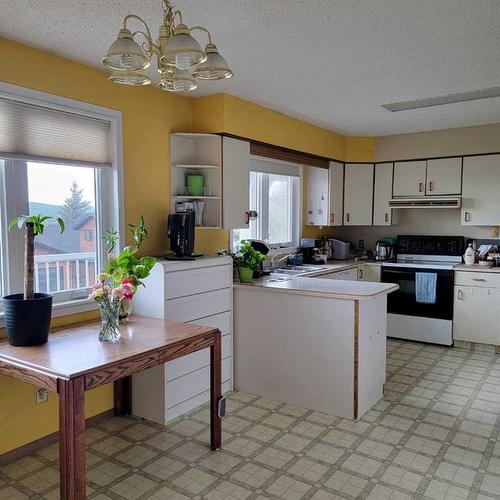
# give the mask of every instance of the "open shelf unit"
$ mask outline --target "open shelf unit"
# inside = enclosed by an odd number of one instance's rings
[[[213,134],[181,133],[172,133],[170,137],[170,149],[171,177],[170,181],[171,191],[171,211],[175,213],[175,204],[180,201],[187,201],[200,200],[206,203],[203,215],[203,225],[198,228],[214,229],[221,227],[222,211],[221,197],[222,193],[221,144],[221,137]],[[191,196],[183,194],[186,184],[186,174],[198,174],[204,176],[204,186],[209,189],[210,196]]]

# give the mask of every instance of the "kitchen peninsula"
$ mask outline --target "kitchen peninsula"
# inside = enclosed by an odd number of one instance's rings
[[[370,282],[342,281],[312,277],[266,277],[248,285],[238,283],[234,285],[234,372],[236,389],[350,419],[358,420],[382,398],[386,372],[387,294],[397,290],[397,285]]]

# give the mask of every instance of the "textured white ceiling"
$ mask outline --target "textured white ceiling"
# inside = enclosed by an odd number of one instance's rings
[[[500,122],[500,98],[394,113],[385,110],[381,104],[485,88],[500,85],[500,0],[176,0],[175,5],[181,9],[187,24],[202,24],[212,32],[215,42],[234,70],[235,78],[221,83],[200,83],[197,96],[225,91],[332,130],[353,135],[381,135]],[[0,0],[0,35],[47,50],[96,67],[122,24],[122,17],[130,12],[143,16],[153,31],[158,29],[161,11],[161,0]]]

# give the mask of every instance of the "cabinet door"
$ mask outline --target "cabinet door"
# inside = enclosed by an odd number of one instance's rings
[[[345,178],[344,189],[344,225],[358,226],[363,225],[367,226],[372,224],[373,193],[373,180],[374,164],[346,164],[344,174]]]
[[[223,137],[223,212],[224,216],[223,225],[225,229],[241,229],[248,228],[249,222],[248,217],[250,196],[249,191],[250,147],[249,142],[226,137]]]
[[[426,171],[426,161],[409,161],[405,162],[394,162],[394,177],[393,196],[423,196],[425,193]]]
[[[462,158],[446,158],[442,159],[427,160],[427,172],[426,195],[460,195],[462,186]]]
[[[454,339],[458,340],[490,344],[496,345],[500,345],[500,289],[480,287],[454,286],[455,295],[454,302],[453,335]]]
[[[344,165],[337,162],[331,161],[329,165],[329,226],[341,226],[343,217],[343,200],[344,178]]]
[[[463,162],[462,209],[461,225],[484,226],[493,226],[500,225],[500,155],[483,155],[485,156],[464,157]]]
[[[383,163],[375,165],[374,190],[373,221],[373,225],[391,225],[392,221],[392,210],[389,206],[389,202],[392,197],[393,167],[393,163]]]
[[[360,280],[370,282],[381,282],[381,265],[367,263],[359,267],[358,278]]]
[[[327,226],[329,222],[329,216],[328,212],[329,208],[328,198],[329,192],[329,170],[322,168],[309,166],[305,168],[306,174],[305,178],[306,186],[306,205],[305,221],[306,225],[317,226]]]

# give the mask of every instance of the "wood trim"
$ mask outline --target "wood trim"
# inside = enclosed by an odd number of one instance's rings
[[[210,434],[210,442],[212,451],[218,450],[221,446],[222,433],[221,422],[221,418],[218,411],[219,403],[222,396],[221,365],[221,332],[218,330],[213,339],[213,343],[210,349]]]
[[[59,432],[57,431],[41,438],[7,452],[0,455],[0,466],[2,466],[16,461],[24,457],[35,454],[37,452],[59,441]],[[86,421],[86,428],[93,427],[107,420],[113,416],[113,410],[108,410],[93,417],[88,418]]]
[[[44,388],[52,392],[57,393],[57,377],[51,377],[48,375],[18,365],[14,363],[7,363],[0,360],[0,373],[20,381],[34,385],[38,387]]]
[[[304,153],[286,148],[250,141],[250,154],[252,155],[274,159],[298,164],[322,168],[328,168],[328,159],[319,157],[308,153]]]
[[[354,399],[353,404],[353,416],[354,420],[358,420],[359,406],[358,402],[359,398],[359,301],[355,299],[354,304],[354,388],[353,395]]]

